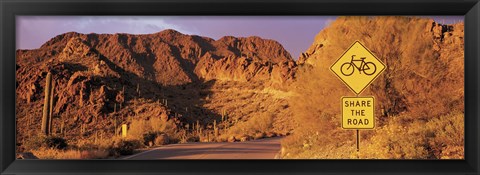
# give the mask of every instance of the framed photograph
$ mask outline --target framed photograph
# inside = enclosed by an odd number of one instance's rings
[[[480,7],[478,0],[460,1],[449,0],[389,1],[268,1],[150,1],[36,1],[0,1],[1,20],[0,99],[0,174],[267,174],[478,174],[480,169],[478,102]]]

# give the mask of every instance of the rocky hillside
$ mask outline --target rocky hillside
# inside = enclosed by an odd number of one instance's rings
[[[284,143],[291,157],[304,158],[350,158],[360,156],[364,158],[424,158],[463,157],[463,133],[464,91],[464,23],[459,23],[450,25],[440,24],[430,19],[407,17],[340,17],[317,35],[310,48],[303,53],[297,61],[299,68],[294,90],[299,95],[291,100],[293,114],[299,125],[294,135]],[[353,131],[341,129],[341,112],[340,103],[342,96],[356,96],[328,69],[342,54],[356,39],[362,43],[388,67],[360,96],[375,96],[375,104],[376,130],[362,132],[363,155],[356,155]],[[439,128],[428,128],[435,125]]]
[[[393,115],[408,111],[423,111],[422,115],[436,116],[447,112],[453,109],[463,109],[463,87],[464,77],[463,73],[464,23],[449,25],[440,24],[430,19],[420,18],[392,17],[377,17],[373,18],[355,17],[344,17],[338,19],[317,35],[311,47],[301,55],[297,62],[305,67],[314,67],[322,72],[317,72],[321,80],[319,85],[335,100],[343,95],[354,95],[341,81],[330,72],[329,68],[351,44],[357,40],[361,42],[375,54],[382,62],[386,64],[387,68],[372,85],[368,87],[362,95],[374,95],[378,101],[378,116]],[[450,99],[440,103],[435,100],[432,104],[432,99]],[[433,114],[431,109],[438,109]],[[336,89],[332,93],[329,89]],[[331,101],[325,101],[327,105]]]
[[[293,80],[296,64],[289,54],[278,42],[257,37],[237,38],[228,36],[215,40],[210,38],[192,35],[186,35],[173,30],[165,30],[157,33],[142,35],[118,34],[83,34],[72,32],[56,36],[36,50],[17,50],[17,120],[19,131],[18,142],[22,143],[26,135],[37,132],[40,126],[44,95],[45,79],[48,72],[52,73],[55,84],[54,127],[58,133],[65,131],[68,139],[77,138],[82,128],[87,127],[86,131],[82,131],[83,135],[89,136],[98,130],[109,130],[111,134],[119,132],[113,123],[129,122],[131,116],[142,116],[146,118],[159,116],[166,121],[172,121],[181,128],[198,120],[202,123],[210,123],[221,116],[220,111],[225,110],[222,104],[211,104],[212,88],[216,82],[235,82],[246,84],[258,82],[254,88],[261,91],[266,87],[274,87],[281,88]],[[233,97],[228,113],[234,113],[238,106]],[[261,93],[265,95],[257,98],[258,101],[263,101],[272,97],[267,93]],[[220,100],[227,98],[217,93],[216,97]],[[216,86],[220,94],[226,90]],[[246,121],[249,117],[242,116]]]

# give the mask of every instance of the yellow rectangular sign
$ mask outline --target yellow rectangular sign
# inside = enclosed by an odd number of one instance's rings
[[[375,125],[374,108],[374,96],[370,97],[342,97],[342,129],[374,129]]]

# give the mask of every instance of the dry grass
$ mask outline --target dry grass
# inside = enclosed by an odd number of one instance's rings
[[[464,113],[455,113],[432,119],[426,122],[418,120],[413,122],[404,122],[401,116],[390,120],[389,124],[376,130],[374,136],[364,143],[364,149],[361,150],[360,158],[385,158],[408,159],[422,159],[426,158],[431,159],[463,159],[464,155],[464,123]]]
[[[136,119],[132,120],[129,126],[127,138],[136,139],[140,140],[143,139],[144,134],[151,133],[172,132],[174,125],[170,120],[166,122],[157,117],[152,117],[148,120],[144,119]]]
[[[47,148],[41,147],[41,148],[34,150],[30,151],[40,159],[104,159],[109,157],[109,152],[106,150],[60,150],[51,148]]]
[[[388,124],[375,130],[370,130],[360,131],[360,152],[356,153],[355,130],[346,130],[334,133],[323,134],[318,132],[307,136],[303,134],[295,134],[286,138],[282,142],[284,149],[282,156],[287,159],[291,158],[296,159],[366,159],[464,159],[464,136],[463,114],[458,112],[435,118],[427,122],[419,120],[412,122],[407,122],[403,120],[405,116],[399,116],[389,119]]]
[[[65,149],[57,149],[52,147],[48,147],[42,146],[32,149],[26,151],[31,152],[36,156],[41,159],[103,159],[113,157],[117,157],[123,155],[127,155],[133,153],[134,150],[143,147],[139,140],[131,139],[126,139],[116,136],[117,137],[99,139],[97,140],[89,139],[85,139],[77,140],[74,145],[70,145]]]

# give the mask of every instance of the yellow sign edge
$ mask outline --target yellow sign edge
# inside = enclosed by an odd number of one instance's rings
[[[345,50],[342,54],[330,67],[330,71],[338,78],[353,92],[357,95],[360,95],[373,81],[377,79],[380,74],[385,70],[387,66],[375,55],[366,47],[358,40],[355,40],[355,41],[349,48]],[[358,92],[358,93],[353,90],[341,77],[335,73],[333,69],[333,65],[334,65],[345,55],[347,51],[351,49],[357,42],[371,54],[384,66],[374,78],[368,83],[367,83],[365,87]]]
[[[341,106],[341,125],[342,129],[349,130],[374,130],[376,126],[375,109],[375,98],[374,96],[365,96],[361,97],[355,96],[342,96],[341,101],[342,101]],[[343,123],[343,99],[346,98],[369,98],[371,97],[373,100],[373,120],[373,127],[371,128],[344,128]]]

